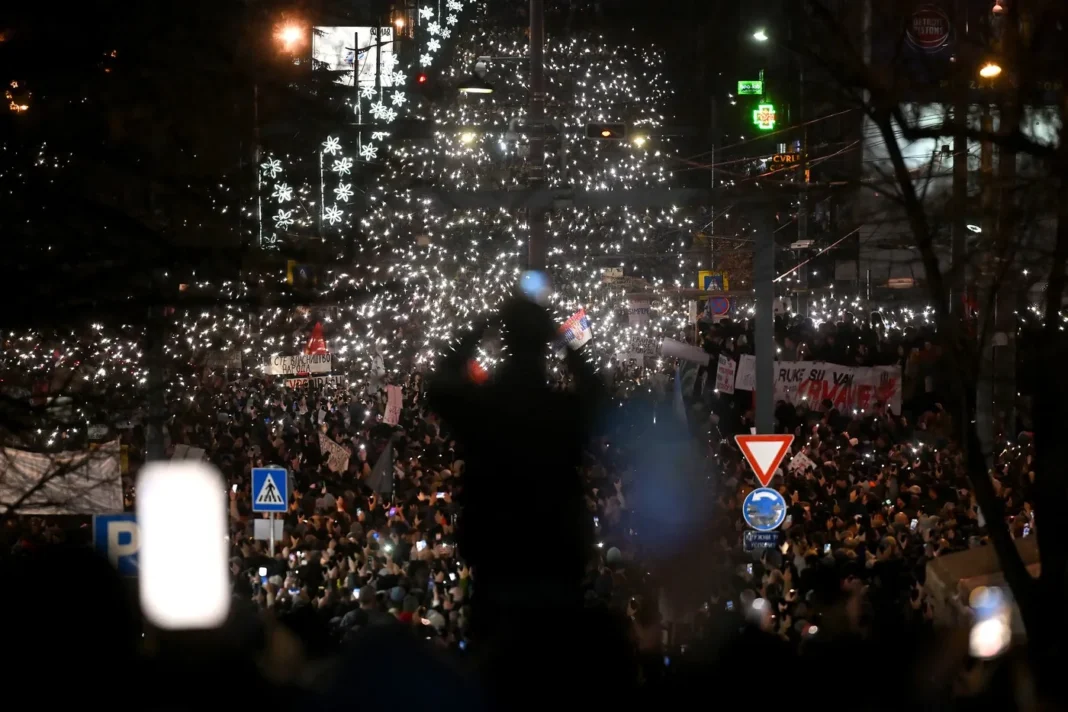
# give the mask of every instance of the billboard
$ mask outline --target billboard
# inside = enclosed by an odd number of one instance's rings
[[[395,63],[392,27],[379,27],[380,41],[375,35],[375,27],[314,27],[312,34],[312,59],[316,67],[338,73],[337,83],[352,87],[358,81],[359,86],[375,86],[378,51],[376,44],[381,41],[381,84],[384,88],[392,86],[392,69]]]

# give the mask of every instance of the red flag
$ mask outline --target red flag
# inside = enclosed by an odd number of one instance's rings
[[[324,355],[329,353],[325,341],[323,333],[323,328],[320,322],[317,322],[313,328],[305,350],[305,355]]]

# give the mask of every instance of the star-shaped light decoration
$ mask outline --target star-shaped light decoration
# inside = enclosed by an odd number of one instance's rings
[[[332,225],[333,225],[342,220],[343,212],[336,205],[328,208],[324,211],[323,217]]]
[[[429,40],[427,44],[427,48],[430,52],[434,52],[440,49],[441,45],[440,41],[434,37],[433,39]]]
[[[365,160],[374,160],[377,156],[378,147],[373,143],[367,143],[360,147],[360,156]]]
[[[279,209],[277,215],[273,216],[273,219],[277,228],[282,229],[286,229],[294,224],[294,219],[292,218],[293,210],[287,210]]]
[[[430,20],[434,15],[434,10],[427,6],[425,6],[419,9],[419,13],[422,19],[426,20]]]
[[[337,201],[346,202],[355,194],[351,187],[351,183],[339,183],[337,187],[333,190]]]
[[[276,198],[280,204],[293,199],[293,188],[284,183],[278,183],[275,187],[271,197]]]
[[[455,14],[451,14],[446,17],[446,23],[451,26],[456,24],[458,22],[458,18]]]
[[[350,174],[353,164],[353,159],[346,157],[342,157],[338,160],[335,160],[330,170],[340,175],[338,176],[344,176]]]
[[[280,159],[269,159],[261,165],[261,167],[263,174],[273,179],[277,177],[282,171],[281,163]]]
[[[323,153],[331,156],[335,155],[341,150],[340,141],[338,138],[328,136],[326,140],[323,144]]]
[[[366,99],[372,99],[375,94],[375,87],[372,85],[365,85],[361,87],[360,92],[361,98]]]
[[[435,22],[432,22],[427,25],[427,30],[431,36],[436,35],[441,31],[441,27],[439,23]]]
[[[402,91],[397,91],[392,94],[392,105],[398,107],[403,105],[407,100],[406,96]]]
[[[432,54],[424,54],[420,56],[420,64],[423,66],[429,66],[432,62]]]

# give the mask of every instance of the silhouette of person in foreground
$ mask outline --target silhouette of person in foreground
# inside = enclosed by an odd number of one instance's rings
[[[547,346],[558,332],[548,311],[523,297],[506,302],[499,315],[506,354],[493,379],[481,386],[467,376],[476,349],[489,324],[478,323],[444,359],[428,389],[428,404],[464,447],[466,466],[458,536],[460,553],[473,570],[472,637],[485,655],[482,677],[498,693],[495,706],[516,705],[516,690],[523,689],[524,705],[535,706],[540,690],[531,690],[534,670],[554,688],[593,692],[586,684],[566,685],[568,675],[597,680],[599,666],[611,667],[610,676],[630,676],[625,627],[606,614],[583,610],[582,581],[593,544],[593,520],[585,504],[579,464],[602,400],[602,384],[582,355],[567,349],[566,363],[575,387],[565,391],[551,389],[547,376]],[[603,702],[605,686],[599,686],[595,696]]]

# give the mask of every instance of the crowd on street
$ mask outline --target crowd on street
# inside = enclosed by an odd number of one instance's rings
[[[823,638],[928,629],[933,611],[925,589],[926,565],[939,556],[989,545],[982,513],[966,476],[951,416],[940,400],[940,360],[930,332],[886,329],[875,323],[794,321],[778,323],[779,353],[846,364],[901,365],[905,378],[902,413],[877,400],[866,412],[838,410],[831,401],[776,404],[776,428],[795,435],[793,450],[772,483],[789,504],[777,545],[745,551],[742,501],[758,484],[732,438],[754,425],[753,402],[749,392],[719,393],[701,373],[683,388],[672,388],[673,359],[637,364],[621,358],[602,373],[605,400],[578,469],[593,538],[585,561],[584,606],[628,619],[633,649],[667,663],[693,647],[756,627],[794,647]],[[466,464],[473,456],[454,428],[426,405],[435,373],[403,370],[389,375],[380,367],[368,378],[298,379],[204,371],[184,409],[167,422],[167,455],[183,445],[201,448],[227,479],[230,502],[230,569],[234,599],[293,629],[311,656],[328,656],[369,629],[398,625],[451,655],[471,648],[472,600],[478,599],[479,571],[465,557],[463,534]],[[553,524],[541,519],[538,480],[505,487],[499,538],[517,543],[501,549],[520,569],[553,554],[553,539],[538,536]],[[1030,435],[1022,433],[1004,440],[992,476],[1015,538],[1032,536]],[[251,468],[269,465],[287,467],[292,490],[275,554],[253,532]],[[716,361],[752,352],[752,330],[730,321],[704,327],[698,344]],[[16,545],[28,550],[48,529],[36,528]],[[553,390],[566,391],[571,383],[560,376]]]

